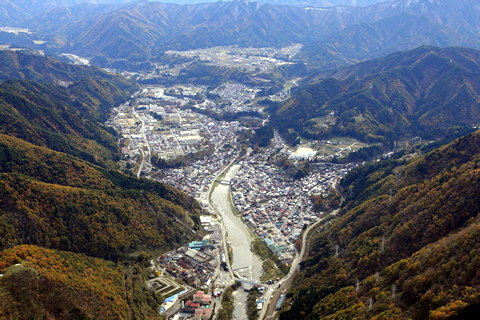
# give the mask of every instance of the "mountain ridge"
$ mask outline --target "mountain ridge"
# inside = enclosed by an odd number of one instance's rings
[[[271,109],[273,122],[283,135],[293,141],[296,136],[291,132],[287,132],[287,128],[293,128],[298,134],[308,138],[318,139],[329,138],[332,134],[352,136],[364,141],[381,141],[385,142],[416,135],[432,138],[442,132],[442,128],[453,126],[469,126],[478,124],[478,93],[480,89],[476,78],[479,71],[480,52],[472,49],[454,48],[444,49],[424,46],[417,49],[396,53],[387,57],[337,71],[337,76],[346,80],[329,78],[297,88],[295,94],[276,108]],[[328,126],[320,125],[324,118],[333,112],[334,123]],[[391,60],[411,61],[397,68]],[[356,80],[355,75],[363,76]],[[377,66],[375,70],[369,66]]]
[[[341,182],[344,191],[352,190],[338,218],[323,226],[312,241],[310,255],[302,264],[302,271],[287,296],[294,299],[292,310],[285,309],[279,319],[294,319],[302,310],[306,319],[368,318],[377,319],[438,319],[459,316],[471,309],[478,310],[479,301],[478,286],[480,280],[474,269],[479,264],[477,239],[480,228],[478,213],[479,199],[476,195],[480,173],[478,165],[480,158],[479,146],[480,132],[478,131],[408,162],[392,159],[366,165],[348,174]],[[339,255],[335,254],[335,244],[340,248]],[[392,285],[397,292],[394,298]]]

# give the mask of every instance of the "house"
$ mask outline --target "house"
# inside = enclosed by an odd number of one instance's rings
[[[195,313],[194,318],[196,320],[201,320],[202,318],[202,314],[203,310],[201,309],[197,309]]]
[[[202,301],[203,295],[204,297],[204,292],[202,291],[197,291],[193,296],[193,302],[196,302],[201,303]]]
[[[204,309],[203,310],[201,315],[201,319],[203,320],[206,320],[210,319],[212,313],[212,309],[208,308]]]
[[[201,298],[201,302],[199,302],[203,305],[207,305],[211,304],[212,300],[211,302],[211,295],[205,295]]]

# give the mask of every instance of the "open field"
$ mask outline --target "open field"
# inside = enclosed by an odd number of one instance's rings
[[[166,54],[177,55],[192,58],[197,58],[205,62],[208,62],[213,65],[231,68],[245,68],[245,71],[255,71],[262,72],[273,69],[276,66],[287,64],[291,64],[291,62],[284,61],[296,55],[302,46],[298,44],[283,48],[240,48],[235,46],[223,47],[216,47],[205,49],[201,49],[186,51],[167,51]]]

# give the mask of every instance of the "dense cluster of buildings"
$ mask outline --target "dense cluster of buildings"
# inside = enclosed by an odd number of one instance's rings
[[[215,177],[228,166],[228,165],[236,156],[236,151],[232,149],[228,150],[218,151],[212,155],[197,161],[188,167],[176,169],[166,169],[162,170],[163,176],[159,181],[169,184],[196,198],[200,198],[201,193],[207,192]]]
[[[260,89],[250,89],[243,84],[231,82],[227,82],[222,84],[213,90],[212,93],[216,94],[221,97],[221,99],[230,103],[224,110],[217,110],[223,112],[230,112],[249,111],[244,104],[255,98],[255,93]]]
[[[213,303],[219,303],[218,297],[223,293],[224,283],[218,281],[220,269],[220,257],[224,255],[222,230],[218,222],[208,216],[201,216],[201,224],[210,233],[200,241],[193,241],[164,254],[157,258],[156,262],[151,260],[149,285],[159,292],[178,289],[172,292],[176,294],[166,299],[162,307],[161,314],[166,317],[174,315],[179,319],[211,319]],[[178,285],[182,282],[188,285]],[[212,295],[205,294],[212,291]]]
[[[123,143],[122,152],[130,157],[130,161],[134,164],[134,158],[140,155],[141,151],[149,151],[152,157],[157,157],[168,160],[192,153],[205,152],[214,147],[216,148],[225,143],[235,141],[235,131],[241,129],[238,122],[219,122],[201,114],[193,113],[189,108],[183,110],[176,108],[185,104],[187,100],[162,95],[158,98],[145,97],[135,100],[138,104],[134,109],[127,103],[113,109],[113,113],[107,123],[121,133]]]
[[[321,212],[314,212],[310,195],[326,195],[334,182],[342,177],[357,164],[339,165],[318,165],[312,164],[310,174],[298,180],[293,180],[281,169],[264,160],[280,150],[276,147],[266,150],[264,154],[254,155],[249,159],[240,162],[242,168],[231,182],[232,200],[237,211],[241,213],[248,226],[256,232],[258,236],[263,237],[271,250],[287,263],[293,259],[294,255],[293,244],[305,225],[320,216]],[[281,152],[285,152],[284,148]]]

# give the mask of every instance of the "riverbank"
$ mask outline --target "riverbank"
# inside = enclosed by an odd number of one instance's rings
[[[270,280],[274,280],[278,278],[284,278],[288,273],[290,268],[280,261],[276,255],[272,252],[261,238],[256,238],[252,243],[252,251],[257,255],[263,260],[262,266],[264,273],[261,278],[261,281],[264,282]]]
[[[240,273],[241,277],[251,279],[255,281],[259,281],[263,275],[262,262],[259,257],[254,254],[251,250],[251,246],[253,239],[249,229],[244,223],[241,218],[237,217],[232,210],[229,200],[230,190],[230,185],[219,184],[211,193],[210,202],[214,209],[222,220],[225,232],[228,236],[227,243],[231,246],[233,253],[233,261],[230,265],[230,272]],[[233,295],[235,308],[234,315],[239,319],[243,319],[246,315],[246,310],[247,294],[240,290]],[[241,166],[239,165],[233,165],[225,171],[224,179],[231,180],[237,173]]]

